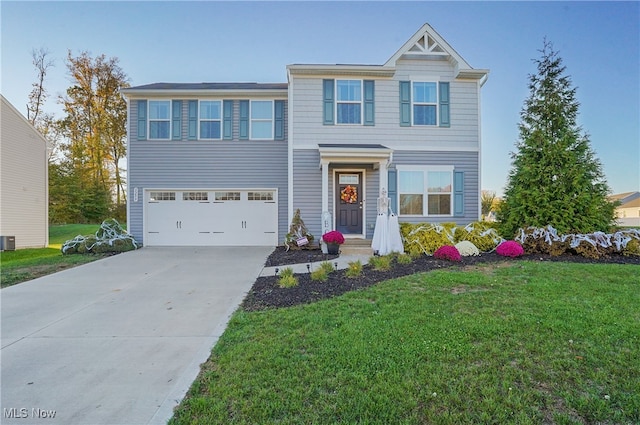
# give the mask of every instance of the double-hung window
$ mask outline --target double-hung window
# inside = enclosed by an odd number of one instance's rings
[[[434,126],[438,124],[437,115],[438,103],[437,84],[434,82],[413,82],[413,103],[412,107],[413,111],[413,125],[426,125]]]
[[[362,120],[362,80],[336,80],[336,97],[337,119],[337,124],[361,124]]]
[[[272,140],[274,137],[274,105],[273,101],[251,101],[250,107],[251,125],[251,134],[250,138],[256,140]]]
[[[427,211],[428,215],[452,215],[452,171],[427,171]]]
[[[199,106],[199,139],[221,139],[221,116],[222,102],[217,100],[201,100]]]
[[[148,119],[149,130],[148,134],[150,139],[158,139],[156,140],[170,139],[171,131],[170,132],[171,122],[171,101],[167,100],[157,101],[151,100],[148,102],[149,106],[149,121]]]
[[[434,167],[398,167],[398,179],[399,213],[406,216],[448,216],[453,214],[452,206],[453,188],[453,167],[432,166]]]
[[[451,121],[450,112],[451,108],[450,95],[450,83],[443,81],[436,82],[416,81],[399,81],[400,119],[400,127],[421,126],[429,126],[447,128],[451,127]]]

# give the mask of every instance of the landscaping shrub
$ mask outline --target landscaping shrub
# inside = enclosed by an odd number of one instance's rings
[[[455,247],[459,252],[461,256],[476,256],[480,254],[479,250],[472,242],[468,241],[461,241],[456,244]]]
[[[459,227],[455,229],[454,238],[454,242],[469,241],[481,252],[489,252],[496,248],[497,245],[504,241],[504,240],[498,233],[494,226],[486,222],[473,222],[462,228]]]
[[[495,228],[495,224],[483,222],[474,222],[462,227],[457,227],[455,223],[432,224],[426,223],[415,224],[401,223],[401,232],[404,242],[405,252],[414,257],[424,254],[431,255],[439,248],[445,245],[453,245],[460,242],[465,241],[471,242],[480,252],[490,252],[500,243],[504,241]]]
[[[413,260],[413,258],[409,255],[396,253],[395,258],[399,265],[400,264],[404,264],[402,265],[410,264]]]
[[[497,246],[496,251],[497,254],[503,256],[515,258],[524,255],[524,250],[521,244],[515,241],[506,241]]]
[[[102,222],[100,227],[94,235],[85,236],[79,235],[72,239],[67,241],[62,245],[61,250],[63,254],[86,254],[99,253],[122,252],[128,251],[136,249],[140,246],[132,236],[126,232],[118,222],[114,219],[109,219]]]
[[[404,242],[405,252],[413,256],[417,256],[421,254],[431,255],[439,248],[444,245],[455,243],[454,238],[454,233],[456,229],[456,223],[431,224],[427,223],[414,224],[406,223],[400,223],[401,232]]]
[[[352,261],[348,263],[348,267],[345,272],[345,275],[349,278],[354,278],[358,277],[362,274],[363,266],[360,260],[356,260],[358,261]]]
[[[317,281],[326,282],[328,279],[328,274],[325,269],[321,268],[317,268],[317,269],[311,272],[310,277],[312,281]]]
[[[445,260],[457,262],[461,261],[461,256],[459,252],[455,246],[450,245],[446,245],[437,249],[433,254],[435,258]]]
[[[548,254],[554,256],[559,256],[566,252],[568,248],[568,244],[566,240],[558,236],[556,231],[550,226],[547,228],[538,228],[530,227],[526,229],[520,229],[521,231],[519,236],[514,239],[523,245],[524,251],[528,254]]]
[[[329,261],[323,261],[317,269],[312,272],[310,276],[311,280],[318,281],[326,282],[330,273],[334,271],[334,267]]]
[[[605,248],[599,247],[593,244],[586,240],[581,240],[578,244],[574,249],[576,253],[586,258],[594,259],[598,259],[607,253]]]
[[[278,283],[281,288],[288,288],[298,286],[299,282],[298,283],[298,278],[294,275],[293,268],[289,267],[283,269],[279,278]]]
[[[369,260],[369,264],[373,266],[374,270],[379,271],[387,271],[391,269],[392,261],[392,256],[372,256]]]
[[[566,252],[578,254],[588,258],[597,259],[609,254],[624,254],[628,251],[634,252],[635,244],[640,243],[640,231],[633,229],[620,231],[610,234],[602,232],[596,232],[589,234],[575,234],[559,235],[551,225],[543,228],[530,227],[526,229],[520,229],[516,240],[523,244],[526,253],[543,253],[553,255],[560,255]]]
[[[633,239],[629,241],[628,242],[622,251],[623,255],[631,255],[640,256],[640,239]]]

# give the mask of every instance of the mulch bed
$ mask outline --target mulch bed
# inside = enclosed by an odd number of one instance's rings
[[[425,256],[419,258],[406,265],[394,262],[390,271],[375,271],[371,265],[364,265],[361,276],[354,278],[345,277],[345,269],[332,272],[326,282],[312,281],[308,273],[298,274],[299,286],[291,288],[279,288],[277,276],[259,277],[247,295],[241,306],[245,311],[254,311],[272,308],[280,308],[309,303],[340,295],[346,292],[368,287],[382,281],[417,273],[446,268],[461,268],[481,263],[485,263],[526,260],[547,262],[551,261],[585,263],[607,263],[640,265],[640,256],[630,256],[614,255],[596,260],[577,255],[566,254],[559,256],[554,256],[535,254],[525,255],[516,259],[509,259],[493,253],[484,253],[476,257],[463,257],[461,262],[454,263]],[[291,250],[287,252],[279,246],[267,259],[265,266],[285,266],[289,264],[331,260],[338,256],[324,255],[318,250]]]

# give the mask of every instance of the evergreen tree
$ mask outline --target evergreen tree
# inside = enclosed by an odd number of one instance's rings
[[[530,226],[542,227],[550,224],[561,233],[575,232],[582,233],[607,230],[614,222],[614,205],[606,199],[610,191],[599,162],[590,146],[590,140],[577,123],[579,103],[576,99],[576,89],[567,75],[561,59],[550,43],[545,40],[541,58],[533,61],[537,64],[537,74],[529,76],[530,96],[525,101],[521,114],[517,152],[511,154],[512,165],[499,215],[501,222],[501,231],[505,237],[512,237],[518,229]]]

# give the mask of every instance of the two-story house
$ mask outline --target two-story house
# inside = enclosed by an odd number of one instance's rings
[[[251,83],[158,83],[124,89],[129,111],[128,134],[128,229],[146,245],[276,245],[282,242],[297,208],[311,233],[319,237],[328,228],[338,229],[348,237],[372,239],[378,198],[384,190],[392,200],[392,208],[403,222],[456,222],[464,224],[478,219],[480,212],[480,92],[489,70],[473,68],[427,23],[383,65],[324,65],[296,64],[287,66],[288,83],[265,84]]]

